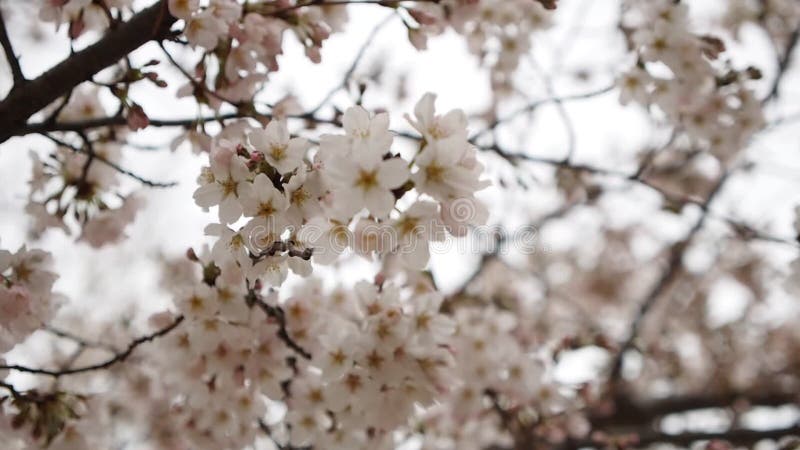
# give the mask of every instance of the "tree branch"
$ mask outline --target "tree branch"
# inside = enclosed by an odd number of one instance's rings
[[[8,391],[10,395],[14,398],[19,398],[22,394],[21,392],[17,391],[15,387],[12,385],[0,380],[0,388],[2,388]],[[1,397],[0,397],[1,400],[3,398]]]
[[[610,380],[612,384],[620,379],[625,353],[633,347],[644,318],[661,295],[678,275],[682,266],[682,258],[694,237],[702,228],[708,217],[709,207],[721,191],[731,172],[726,170],[719,178],[703,204],[701,215],[696,221],[685,238],[673,245],[670,249],[670,254],[668,266],[659,279],[642,301],[630,327],[629,335],[624,342],[612,362]]]
[[[730,408],[734,409],[749,408],[760,406],[774,407],[793,404],[800,404],[800,396],[797,392],[785,391],[754,390],[750,392],[733,392],[714,394],[683,395],[654,400],[634,401],[627,397],[618,395],[613,400],[613,408],[602,411],[589,411],[589,418],[594,428],[621,428],[633,426],[641,426],[651,424],[657,419],[670,414],[684,413],[690,411],[711,408]]]
[[[783,54],[778,56],[778,63],[777,72],[768,95],[764,98],[763,102],[766,102],[773,98],[778,96],[781,82],[792,61],[793,52],[800,39],[800,26],[794,30],[790,36]]]
[[[552,447],[560,450],[568,450],[586,448],[645,448],[654,443],[666,443],[684,447],[688,446],[695,442],[717,440],[725,441],[738,446],[745,446],[750,447],[759,441],[768,439],[777,440],[789,436],[800,436],[800,425],[796,424],[788,427],[765,430],[741,429],[733,429],[721,432],[688,432],[677,434],[671,434],[655,431],[643,431],[634,435],[616,437],[612,436],[604,439],[592,439],[580,441],[569,441],[563,445]],[[621,439],[629,445],[619,446],[613,442]]]
[[[0,12],[0,43],[2,46],[12,74],[14,84],[12,89],[16,89],[18,88],[27,81],[22,73],[18,58],[14,51],[8,35],[5,23],[5,19],[3,17],[1,9]]]
[[[19,365],[0,365],[0,370],[10,370],[37,375],[48,376],[58,378],[63,376],[89,372],[108,368],[116,364],[124,361],[132,355],[137,348],[143,344],[150,342],[167,334],[179,326],[184,320],[184,316],[177,316],[171,324],[153,333],[138,338],[130,342],[127,348],[108,359],[99,363],[76,368],[69,368],[61,370],[54,370],[35,368],[31,368]]]
[[[26,124],[16,130],[15,135],[23,136],[27,134],[70,131],[78,132],[79,131],[110,126],[127,126],[127,118],[120,116],[107,117],[67,122],[41,122]],[[251,117],[255,116],[252,112],[244,111],[237,111],[218,115],[193,118],[161,119],[150,119],[149,126],[158,127],[189,127],[198,123]],[[320,124],[340,125],[340,121],[336,119],[325,119],[307,113],[298,115],[289,115],[288,118],[304,120]],[[272,114],[263,114],[259,113],[257,117],[273,118]]]
[[[93,75],[116,62],[149,41],[163,39],[176,19],[169,14],[166,0],[160,0],[154,4],[138,13],[128,21],[109,31],[96,43],[70,56],[37,78],[12,91],[0,104],[0,115],[4,122],[0,132],[0,144],[18,134],[18,130],[24,127],[28,118],[68,92],[77,85],[92,78]]]
[[[91,348],[97,348],[107,350],[113,352],[117,351],[114,346],[102,342],[89,340],[68,331],[53,326],[47,325],[44,330],[59,338],[68,340],[73,342],[80,346]]]
[[[582,93],[554,97],[554,96],[536,100],[514,111],[505,117],[497,119],[490,123],[488,127],[474,134],[469,140],[474,143],[478,138],[487,134],[499,126],[525,114],[532,112],[541,106],[551,103],[558,103],[563,105],[564,102],[568,102],[589,99],[606,94],[612,91],[617,87],[616,82],[604,87],[594,90]]]
[[[147,186],[157,188],[168,188],[177,185],[177,182],[158,182],[147,179],[129,170],[122,167],[118,164],[111,161],[86,149],[86,146],[82,147],[78,147],[55,137],[47,133],[40,134],[56,144],[67,148],[76,153],[83,153],[110,167],[120,173],[134,179]],[[84,169],[84,174],[88,169],[88,164]],[[92,161],[87,158],[87,163]],[[80,130],[79,133],[84,134]]]
[[[395,17],[395,13],[392,13],[376,25],[371,31],[359,49],[351,64],[345,73],[341,81],[329,91],[326,95],[314,108],[309,111],[310,114],[314,114],[331,100],[336,93],[341,90],[346,88],[354,73],[369,47],[373,44],[378,33]]]
[[[258,306],[267,316],[276,320],[279,328],[277,334],[279,338],[283,341],[286,346],[305,359],[310,360],[312,356],[308,351],[291,338],[287,329],[287,325],[284,310],[279,306],[272,306],[265,302],[255,290],[250,289],[247,295],[246,300],[249,306]]]
[[[355,5],[359,4],[366,5],[374,5],[388,7],[395,7],[396,0],[310,0],[298,3],[294,5],[283,7],[276,10],[270,11],[270,15],[279,16],[292,11],[308,7],[331,6],[336,6]],[[440,3],[441,0],[408,0],[406,1],[417,3]]]

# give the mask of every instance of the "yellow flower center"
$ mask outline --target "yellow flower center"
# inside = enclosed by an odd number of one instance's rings
[[[237,185],[236,181],[230,178],[221,184],[224,196],[228,196],[232,194],[235,194],[237,186]]]
[[[276,212],[276,210],[273,206],[271,201],[269,202],[260,204],[259,207],[257,216],[269,217]]]
[[[305,189],[299,188],[291,194],[291,203],[300,206],[304,204],[306,200],[308,200],[311,196]]]
[[[286,154],[286,146],[272,146],[270,150],[270,154],[275,160],[279,161],[285,158]]]
[[[356,182],[356,186],[360,188],[365,191],[375,187],[378,185],[377,175],[377,171],[365,171],[361,170],[359,176]]]
[[[444,176],[446,169],[442,166],[435,164],[431,164],[425,168],[425,175],[428,180],[434,182],[439,182],[443,181]]]

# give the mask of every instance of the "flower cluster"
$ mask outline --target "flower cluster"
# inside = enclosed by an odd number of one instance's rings
[[[43,250],[29,250],[24,246],[15,253],[0,249],[0,353],[5,353],[52,318],[57,303],[51,288],[58,276],[51,270],[51,255]]]
[[[746,143],[750,136],[764,125],[761,103],[745,85],[745,81],[760,76],[755,70],[738,71],[731,68],[721,71],[713,63],[726,48],[722,40],[706,35],[698,36],[690,31],[688,16],[688,8],[685,4],[666,0],[632,4],[628,18],[633,22],[631,39],[638,58],[637,63],[619,78],[622,104],[634,101],[644,106],[656,106],[665,113],[671,122],[683,129],[696,144],[704,146],[719,159],[726,160]]]
[[[277,57],[283,52],[284,35],[290,31],[303,46],[309,59],[319,63],[321,47],[331,34],[341,31],[348,20],[346,5],[304,3],[291,0],[243,4],[236,0],[212,0],[205,6],[198,0],[169,0],[169,10],[172,15],[185,21],[184,34],[191,45],[205,49],[223,65],[214,82],[215,92],[205,87],[206,83],[193,80],[180,91],[181,96],[191,95],[216,108],[224,101],[236,103],[250,100],[266,78],[262,66],[268,73],[279,69]],[[404,11],[408,18],[403,21],[408,30],[409,40],[418,49],[426,49],[428,36],[439,34],[449,27],[463,35],[470,51],[491,67],[492,90],[502,96],[512,92],[513,75],[518,67],[522,56],[530,50],[530,34],[549,27],[551,11],[556,6],[554,1],[508,0],[446,0],[434,3],[396,2],[376,3],[382,6]],[[205,82],[205,70],[201,75]]]
[[[130,7],[132,0],[102,0],[98,1],[88,0],[41,0],[42,5],[39,11],[40,19],[47,22],[53,22],[58,26],[64,23],[69,23],[69,37],[75,39],[86,31],[92,31],[103,30],[109,26],[113,17],[122,9]]]
[[[444,237],[445,228],[458,235],[465,233],[468,226],[486,221],[487,213],[473,194],[487,185],[480,178],[483,166],[475,159],[475,150],[467,141],[466,118],[459,109],[440,116],[435,113],[434,96],[429,94],[418,103],[411,123],[422,135],[422,142],[411,163],[391,149],[393,140],[387,113],[371,115],[361,107],[351,107],[343,116],[344,135],[322,135],[316,151],[311,158],[312,144],[304,138],[291,136],[284,121],[273,120],[263,129],[233,127],[214,144],[209,154],[210,163],[198,179],[200,185],[194,196],[198,205],[206,208],[217,207],[220,223],[208,225],[207,233],[219,238],[211,251],[215,264],[220,267],[234,265],[251,284],[260,281],[272,286],[280,286],[290,270],[304,277],[311,272],[310,259],[323,264],[331,263],[348,248],[368,258],[377,255],[398,255],[406,268],[423,269],[429,260],[429,242]],[[418,200],[403,210],[398,209],[398,200],[415,190]],[[231,228],[243,216],[248,220],[241,227]],[[469,205],[468,215],[461,210],[462,202]]]
[[[185,21],[184,34],[190,45],[203,48],[224,64],[214,82],[215,92],[205,88],[205,83],[192,81],[178,93],[185,96],[191,95],[216,108],[224,101],[237,103],[251,100],[254,94],[266,79],[265,67],[268,73],[279,69],[277,57],[282,53],[285,32],[292,32],[305,49],[307,55],[313,62],[319,62],[321,46],[331,33],[340,30],[347,19],[347,11],[344,5],[306,7],[289,1],[249,3],[242,3],[236,0],[212,0],[203,6],[199,0],[168,0],[169,12],[175,17]]]
[[[406,425],[418,406],[429,406],[447,389],[446,374],[452,363],[452,352],[446,345],[455,325],[439,311],[443,297],[436,293],[397,288],[391,285],[362,282],[352,288],[325,293],[318,281],[310,281],[283,302],[274,291],[262,294],[260,285],[230,284],[230,267],[218,267],[205,255],[201,255],[190,275],[171,280],[171,289],[176,290],[176,303],[186,323],[167,338],[166,348],[154,355],[162,369],[160,380],[178,400],[167,426],[170,445],[197,448],[240,448],[251,444],[259,427],[269,429],[274,439],[296,446],[337,449],[392,448],[393,430]],[[286,411],[277,423],[265,423],[266,411],[276,402],[284,403]],[[158,324],[168,323],[173,317],[161,314],[153,319]]]
[[[526,0],[445,0],[436,4],[420,4],[411,9],[411,15],[419,24],[419,28],[409,28],[409,37],[413,45],[420,50],[426,48],[428,35],[439,33],[449,26],[465,38],[470,52],[480,58],[481,62],[490,66],[492,92],[500,96],[510,94],[513,89],[513,77],[523,56],[529,53],[532,34],[550,27],[552,14],[545,2]]]
[[[800,4],[792,0],[767,0],[763,1],[743,0],[729,0],[722,22],[724,26],[733,32],[738,37],[744,26],[749,23],[763,23],[763,28],[775,43],[788,43],[794,30],[800,25]]]
[[[94,142],[83,140],[80,146],[64,142],[43,161],[35,151],[30,153],[33,162],[29,196],[26,211],[33,220],[30,232],[37,237],[50,228],[58,228],[70,234],[70,221],[75,220],[82,231],[79,239],[95,247],[118,242],[125,238],[124,229],[134,218],[143,201],[134,194],[122,195],[116,190],[119,184],[119,172],[116,167],[121,159],[121,144],[98,137]],[[59,117],[65,120],[85,120],[106,116],[95,90],[82,90],[75,92],[71,100],[59,113]]]
[[[420,419],[426,431],[423,448],[439,448],[480,449],[511,442],[501,418],[492,409],[501,408],[508,411],[519,412],[540,424],[569,417],[575,423],[583,418],[577,413],[581,403],[574,391],[554,381],[547,361],[553,361],[537,345],[532,347],[527,338],[526,326],[513,313],[492,308],[478,308],[466,307],[457,309],[454,315],[456,330],[450,345],[457,356],[453,370],[454,379],[458,381],[446,395],[439,399],[437,406],[428,410]],[[554,444],[559,440],[543,436]]]
[[[349,108],[343,115],[344,134],[320,136],[318,145],[290,134],[284,122],[274,119],[264,129],[232,124],[215,139],[194,197],[200,207],[216,207],[219,221],[208,226],[206,231],[217,238],[212,247],[198,255],[192,252],[193,267],[170,279],[177,307],[185,323],[166,339],[170,348],[159,363],[167,367],[162,381],[180,401],[173,414],[171,437],[192,448],[237,448],[251,444],[260,426],[269,428],[276,439],[297,446],[313,445],[320,448],[392,448],[394,430],[406,425],[419,406],[430,406],[447,388],[447,369],[453,365],[452,348],[447,345],[455,325],[439,311],[444,297],[434,291],[389,281],[385,271],[373,283],[363,282],[328,293],[312,279],[286,300],[268,286],[280,286],[290,270],[305,277],[311,273],[311,261],[333,262],[339,254],[334,247],[345,236],[360,236],[352,245],[360,255],[396,255],[410,274],[428,264],[428,243],[449,228],[459,232],[479,217],[461,219],[441,211],[462,200],[477,205],[474,193],[487,184],[479,180],[482,170],[467,139],[466,120],[461,110],[437,116],[432,94],[419,101],[411,124],[421,133],[420,144],[411,162],[392,151],[393,138],[387,113],[372,115],[360,107]],[[281,401],[288,410],[278,424],[263,423],[268,406]],[[417,200],[403,209],[398,200],[416,189]],[[400,240],[390,242],[375,231],[393,230]],[[163,325],[174,317],[160,314],[153,321]]]
[[[327,308],[296,297],[288,303],[290,317],[299,305],[304,311],[298,335],[307,335],[301,331],[313,332],[314,339],[305,339],[313,355],[309,365],[317,370],[308,370],[293,379],[289,390],[287,424],[292,445],[313,445],[322,448],[391,448],[393,430],[405,425],[417,406],[430,406],[447,387],[447,369],[452,360],[451,352],[444,346],[454,327],[450,319],[438,313],[442,299],[438,293],[415,293],[403,299],[399,290],[389,285],[378,286],[363,282],[355,286],[354,295],[339,294],[327,301]]]

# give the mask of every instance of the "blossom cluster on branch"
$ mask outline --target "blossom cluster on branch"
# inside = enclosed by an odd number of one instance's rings
[[[51,256],[48,252],[37,249],[30,250],[23,246],[14,253],[4,250],[0,250],[0,315],[0,352],[5,353],[49,321],[54,315],[58,302],[58,296],[52,292],[52,287],[58,276],[52,270]]]
[[[721,39],[708,35],[697,36],[689,27],[687,5],[666,0],[660,0],[645,4],[633,4],[629,13],[633,22],[630,26],[630,38],[637,57],[637,63],[620,78],[621,102],[626,103],[632,100],[644,106],[657,106],[675,125],[685,129],[688,136],[699,145],[707,146],[709,152],[723,160],[731,158],[764,123],[760,102],[745,82],[761,76],[757,69],[738,70],[726,64],[712,64],[720,60],[726,46]]]

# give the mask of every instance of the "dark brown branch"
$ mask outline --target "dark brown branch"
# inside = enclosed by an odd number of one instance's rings
[[[292,242],[275,241],[268,247],[264,249],[257,254],[250,256],[254,263],[260,261],[267,257],[273,256],[279,253],[286,253],[291,257],[298,257],[305,260],[310,260],[313,254],[313,248],[303,248],[303,249],[295,247]]]
[[[284,445],[279,443],[273,435],[272,429],[270,427],[263,419],[258,419],[257,423],[260,429],[272,442],[278,450],[310,450],[313,448],[310,446],[297,447],[289,444]]]
[[[285,7],[275,10],[269,11],[269,14],[275,16],[281,16],[292,11],[308,7],[329,6],[334,6],[338,5],[342,6],[349,5],[373,5],[396,8],[397,0],[308,0],[308,1]],[[442,0],[406,0],[410,2],[421,3],[438,3]]]
[[[618,396],[613,399],[613,408],[602,412],[598,411],[590,411],[589,418],[594,428],[622,428],[634,426],[644,426],[652,424],[655,420],[667,415],[681,413],[708,408],[747,409],[758,406],[774,407],[792,404],[796,405],[800,404],[800,393],[785,391],[754,391],[752,392],[734,392],[715,394],[684,395],[654,400],[635,401],[623,396]]]
[[[106,369],[129,358],[139,346],[166,335],[179,326],[184,320],[184,316],[177,316],[171,324],[153,333],[138,338],[130,342],[127,348],[121,352],[114,354],[111,358],[99,363],[76,368],[71,368],[60,370],[54,370],[35,368],[31,368],[19,365],[0,365],[0,370],[9,370],[58,378],[63,376],[89,372]]]
[[[284,310],[279,306],[272,306],[265,302],[255,290],[250,289],[246,298],[248,305],[259,307],[267,316],[276,320],[279,328],[277,334],[284,344],[296,353],[306,359],[311,359],[311,354],[291,338],[287,329],[287,324]]]
[[[15,135],[22,135],[40,133],[72,131],[74,132],[111,126],[127,126],[127,118],[120,116],[107,117],[69,122],[43,122],[27,124],[16,131]],[[253,112],[241,111],[196,118],[162,119],[150,119],[149,125],[156,127],[190,127],[199,123],[251,117],[273,118],[272,114],[254,114]],[[287,116],[288,118],[305,120],[319,124],[341,125],[338,119],[323,119],[308,113],[304,114]]]
[[[3,16],[0,9],[0,42],[11,70],[14,84],[12,89],[17,89],[27,81],[22,73],[18,58],[13,49],[13,47],[10,41]]]
[[[778,96],[781,82],[786,72],[789,68],[791,64],[794,51],[800,39],[800,26],[791,33],[783,54],[778,56],[778,63],[777,72],[772,84],[770,91],[763,101],[766,102],[773,98]]]
[[[96,43],[70,56],[37,78],[12,91],[0,104],[0,117],[4,118],[0,131],[0,143],[16,135],[30,117],[81,83],[92,78],[95,74],[118,61],[150,40],[160,40],[167,36],[170,28],[176,19],[169,14],[166,0],[160,0],[154,4],[138,13],[128,21],[109,31]]]
[[[790,436],[800,436],[800,425],[794,425],[789,427],[766,430],[734,429],[722,432],[688,432],[677,434],[671,434],[654,431],[642,431],[635,437],[628,436],[622,437],[626,442],[632,439],[635,445],[625,446],[625,448],[645,448],[651,444],[658,443],[666,443],[686,447],[695,442],[715,440],[725,441],[738,446],[745,446],[750,447],[759,441],[769,439],[776,440]],[[552,447],[561,450],[566,450],[586,448],[620,448],[614,444],[614,437],[600,441],[594,440],[570,441],[560,446]]]
[[[80,177],[76,184],[78,188],[79,192],[83,191],[85,186],[87,186],[87,180],[92,163],[96,156],[93,144],[84,131],[77,132],[84,144],[83,149],[87,156],[85,163],[84,163]]]
[[[15,387],[12,385],[0,380],[0,388],[2,388],[8,391],[10,395],[14,398],[19,398],[22,394],[21,392],[17,391]],[[1,400],[3,398],[1,397],[0,397]]]

